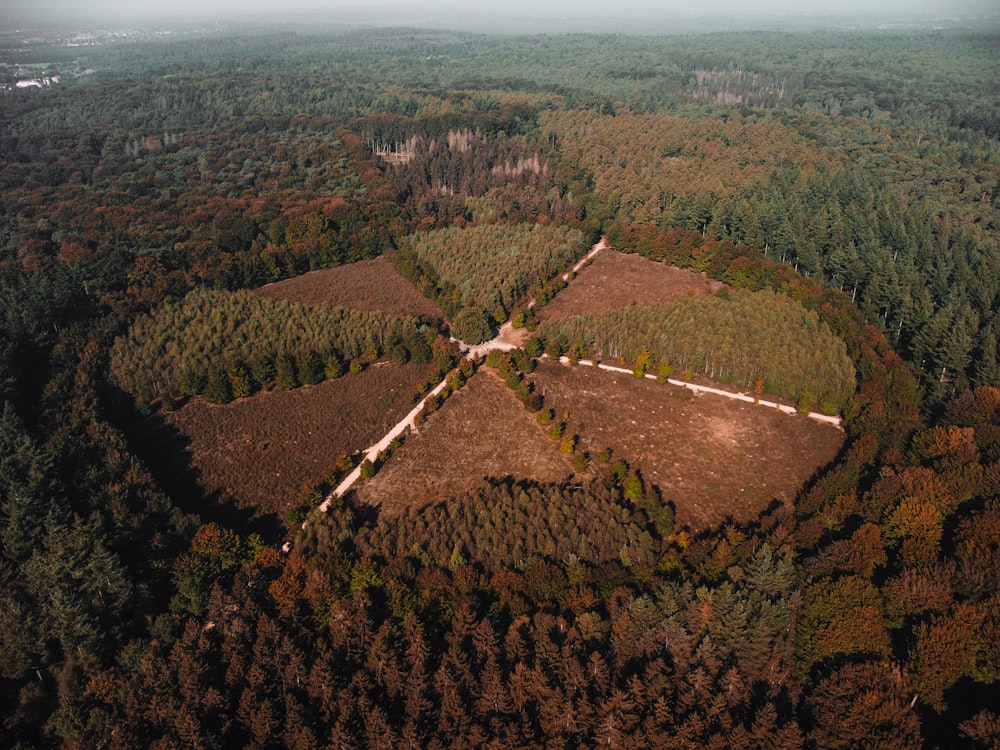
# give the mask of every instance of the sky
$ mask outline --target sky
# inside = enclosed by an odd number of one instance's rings
[[[742,19],[776,17],[873,19],[948,16],[972,16],[998,13],[996,0],[432,0],[0,0],[0,26],[34,20],[87,21],[96,24],[123,24],[154,19],[177,22],[224,19],[240,20],[267,15],[291,17],[304,13],[321,14],[326,20],[382,25],[411,25],[460,28],[483,24],[509,22],[516,26],[542,21],[546,27],[565,22],[570,30],[579,30],[589,22],[598,26],[588,30],[601,31],[600,22],[684,19],[698,17]]]

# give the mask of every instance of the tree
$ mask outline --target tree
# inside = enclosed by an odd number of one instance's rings
[[[912,707],[905,680],[899,667],[890,663],[879,661],[844,665],[821,680],[807,695],[805,703],[810,718],[807,738],[819,750],[846,750],[850,748],[884,748],[888,750],[905,750],[919,746],[921,741],[919,720]]]
[[[648,349],[643,346],[636,359],[633,369],[633,373],[636,378],[642,379],[645,375],[652,365],[652,360]]]
[[[276,368],[276,375],[278,387],[283,390],[290,390],[298,387],[299,382],[294,359],[290,354],[284,354],[277,357],[275,364]]]
[[[205,388],[205,396],[208,401],[215,404],[225,404],[231,402],[234,396],[231,386],[231,381],[227,373],[220,369],[214,369],[209,372],[208,381]]]

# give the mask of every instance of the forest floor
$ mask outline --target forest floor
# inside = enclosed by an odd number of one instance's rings
[[[621,253],[612,249],[605,249],[594,256],[590,263],[581,268],[575,278],[547,304],[536,309],[536,316],[539,320],[560,319],[575,315],[592,315],[605,310],[626,307],[632,304],[667,304],[677,298],[689,294],[713,294],[725,285],[710,278],[705,274],[673,267],[637,255]]]
[[[263,286],[255,291],[258,296],[270,299],[279,299],[307,305],[327,304],[367,312],[380,311],[392,316],[414,315],[432,319],[444,319],[444,314],[436,305],[417,291],[383,255],[377,258],[310,272],[303,275]]]
[[[298,505],[306,491],[326,480],[340,454],[350,454],[376,441],[410,409],[419,384],[427,378],[433,366],[378,362],[359,373],[350,373],[331,381],[287,391],[273,390],[224,405],[214,405],[201,398],[192,399],[179,410],[150,417],[142,428],[146,459],[167,484],[208,497],[278,536],[286,512]],[[208,518],[212,515],[208,507],[196,509]]]

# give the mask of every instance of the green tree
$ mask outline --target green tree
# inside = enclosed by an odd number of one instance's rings
[[[234,396],[229,375],[224,371],[220,369],[212,369],[209,373],[208,379],[205,390],[205,396],[208,401],[215,404],[225,404],[231,402]]]
[[[296,388],[299,384],[295,360],[290,354],[284,354],[277,357],[275,363],[277,386],[283,390],[290,390]]]

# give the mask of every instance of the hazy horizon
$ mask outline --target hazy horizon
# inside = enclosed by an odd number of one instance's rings
[[[567,31],[615,30],[638,23],[667,24],[672,21],[712,20],[744,27],[756,21],[765,24],[783,19],[814,23],[885,23],[977,18],[997,15],[995,4],[987,0],[834,0],[820,4],[791,0],[755,0],[746,3],[733,0],[705,0],[695,3],[677,1],[623,0],[612,3],[595,0],[513,0],[501,3],[471,3],[466,0],[421,0],[414,2],[383,0],[361,3],[356,0],[291,0],[282,4],[269,0],[177,0],[167,3],[137,5],[133,0],[107,0],[80,2],[69,0],[7,0],[0,11],[0,25],[9,30],[17,25],[63,23],[100,26],[155,22],[183,24],[210,21],[292,20],[308,15],[332,23],[390,26],[394,25],[487,30],[531,30],[558,31],[563,25]]]

